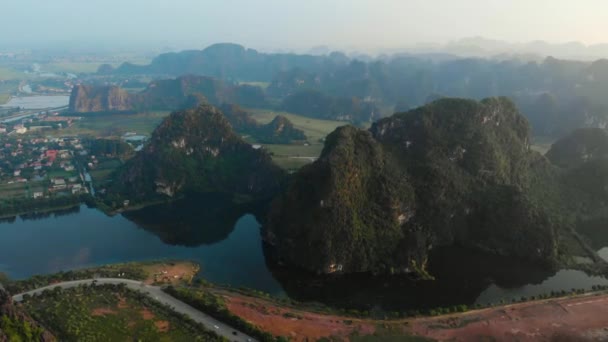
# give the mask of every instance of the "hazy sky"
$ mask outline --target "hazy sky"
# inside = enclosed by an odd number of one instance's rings
[[[465,37],[477,36],[512,41],[546,40],[552,42],[580,41],[586,43],[597,43],[608,40],[608,1],[604,0],[2,0],[2,11],[0,44],[56,42],[79,42],[87,39],[107,43],[131,44],[198,48],[216,42],[236,42],[253,48],[306,48],[318,45],[327,45],[339,48],[402,47],[421,42],[444,42]]]

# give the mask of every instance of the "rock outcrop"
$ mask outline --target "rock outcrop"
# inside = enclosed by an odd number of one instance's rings
[[[306,136],[302,130],[295,128],[293,124],[289,119],[282,115],[278,115],[268,124],[259,124],[250,113],[236,105],[230,104],[225,104],[220,107],[222,111],[235,130],[242,134],[249,135],[257,141],[261,143],[274,144],[289,144],[295,142],[306,141]]]
[[[132,110],[134,105],[137,101],[135,96],[116,86],[100,86],[76,85],[73,89],[70,97],[69,112],[120,112]]]
[[[75,86],[71,94],[69,111],[75,113],[106,112],[127,112],[151,110],[176,110],[182,108],[184,104],[190,100],[192,95],[201,95],[205,97],[206,101],[214,105],[219,105],[223,103],[234,103],[246,106],[257,107],[264,107],[266,103],[265,94],[261,88],[248,85],[239,85],[229,84],[211,77],[186,75],[174,79],[156,80],[149,83],[143,91],[136,93],[130,93],[125,90],[115,86],[103,86],[81,85]]]

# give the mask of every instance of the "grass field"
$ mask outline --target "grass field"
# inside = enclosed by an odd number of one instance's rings
[[[79,73],[95,73],[99,67],[103,63],[95,62],[55,62],[51,63],[42,65],[42,70],[45,72],[51,72],[55,73],[62,72],[78,74]]]
[[[28,77],[25,73],[6,67],[0,67],[0,80],[7,80],[24,79]]]
[[[68,178],[74,176],[78,176],[78,172],[76,171],[66,171],[62,169],[54,169],[49,171],[47,175],[49,179],[59,177],[64,178]]]
[[[75,122],[73,126],[62,130],[54,131],[54,135],[64,136],[79,135],[88,135],[98,137],[119,137],[128,132],[135,132],[142,135],[150,135],[152,132],[164,118],[168,116],[170,112],[166,111],[155,112],[136,114],[114,114],[86,116],[86,114],[82,115],[82,120]]]
[[[295,127],[302,130],[306,135],[309,142],[308,146],[301,144],[284,145],[264,144],[264,148],[273,154],[273,161],[282,168],[289,170],[295,170],[311,162],[311,158],[315,158],[319,156],[323,148],[323,141],[326,136],[338,127],[346,125],[346,122],[315,119],[284,112],[276,112],[265,110],[254,110],[251,112],[257,121],[263,124],[269,123],[279,114],[285,116],[293,123]]]
[[[23,306],[31,316],[50,330],[59,340],[66,341],[208,341],[219,340],[214,334],[207,331],[200,325],[175,313],[170,309],[162,306],[149,297],[119,286],[93,286],[76,288],[65,290],[54,290],[26,300]]]
[[[0,94],[0,105],[6,104],[10,99],[10,94]]]
[[[122,165],[121,161],[117,159],[111,159],[103,161],[98,165],[96,169],[90,170],[89,172],[95,184],[103,183],[109,179],[111,175],[116,169]]]
[[[109,176],[111,176],[115,169],[98,169],[94,170],[88,171],[94,183],[98,185],[107,181],[112,177]]]
[[[4,199],[15,198],[21,198],[27,196],[27,188],[26,183],[15,183],[11,184],[0,184],[0,198]]]

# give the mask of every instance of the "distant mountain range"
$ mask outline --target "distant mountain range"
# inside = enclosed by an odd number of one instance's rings
[[[534,135],[558,137],[578,127],[605,127],[608,123],[608,60],[600,59],[592,62],[564,60],[551,57],[531,58],[512,55],[513,51],[525,51],[530,47],[599,54],[605,49],[603,45],[586,47],[575,44],[553,45],[540,42],[522,45],[520,50],[512,49],[506,43],[477,38],[452,43],[443,47],[427,48],[419,51],[425,54],[395,54],[368,60],[353,59],[338,51],[323,55],[307,55],[262,53],[234,44],[216,44],[199,51],[187,51],[159,55],[148,65],[139,66],[126,63],[115,69],[107,65],[100,67],[99,73],[128,78],[138,75],[157,79],[191,74],[208,77],[202,92],[212,104],[234,103],[247,107],[263,108],[269,105],[274,108],[312,117],[347,121],[355,123],[369,123],[396,112],[423,105],[442,97],[472,98],[478,100],[489,97],[506,96],[514,101],[531,123]],[[159,106],[179,92],[185,94],[194,88],[177,84],[185,79],[181,81],[155,81],[143,92],[138,95],[146,105]],[[497,58],[463,57],[445,53],[446,47],[467,56],[466,50]],[[134,99],[113,92],[118,99]],[[503,50],[510,54],[495,57]],[[318,51],[328,51],[319,47]]]
[[[594,60],[604,58],[608,58],[608,43],[602,44],[586,45],[579,42],[551,43],[539,40],[520,43],[513,43],[505,41],[489,39],[482,37],[470,37],[450,42],[444,45],[437,45],[419,46],[406,50],[415,53],[421,53],[440,52],[458,56],[477,57],[516,58],[531,59],[543,59],[549,56],[562,59],[579,60]]]

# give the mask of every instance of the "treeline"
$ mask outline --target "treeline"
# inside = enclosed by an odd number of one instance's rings
[[[282,109],[289,112],[320,119],[345,121],[356,123],[367,123],[372,122],[380,118],[381,114],[380,110],[373,101],[365,101],[360,98],[355,96],[349,97],[338,97],[328,95],[318,90],[307,89],[295,93],[286,97],[282,103]]]
[[[172,296],[217,319],[263,342],[287,341],[287,339],[280,337],[275,337],[271,334],[262,330],[230,312],[227,308],[222,298],[204,290],[194,290],[170,286],[163,290]]]
[[[36,275],[24,280],[12,281],[4,284],[5,288],[11,293],[16,294],[22,293],[49,285],[54,283],[77,280],[99,278],[121,278],[133,280],[145,280],[147,276],[146,272],[142,269],[141,264],[136,263],[132,264],[122,264],[108,265],[95,268],[75,270],[66,271],[62,271],[58,273],[46,275]]]
[[[6,341],[43,341],[42,337],[45,331],[43,328],[37,326],[26,320],[14,316],[12,317],[8,315],[1,315],[0,320],[0,340],[2,340],[4,335],[7,339]]]
[[[608,290],[608,285],[593,285],[590,290],[582,288],[573,288],[569,290],[553,290],[549,292],[536,295],[526,296],[522,296],[517,298],[501,299],[495,302],[481,303],[475,303],[471,305],[460,304],[442,307],[427,308],[421,309],[410,309],[401,311],[363,310],[340,308],[333,307],[317,302],[300,302],[291,298],[281,297],[275,297],[267,293],[253,289],[243,287],[235,288],[226,285],[225,290],[242,294],[246,296],[259,298],[273,302],[286,307],[291,307],[298,310],[330,315],[338,315],[352,318],[365,319],[387,320],[431,316],[436,316],[457,313],[461,313],[476,310],[512,304],[563,297],[580,295],[591,292],[599,294]],[[203,287],[211,287],[217,285],[198,279],[197,284]]]
[[[131,145],[124,141],[119,139],[93,139],[85,141],[85,144],[89,151],[91,155],[96,155],[111,157],[120,157],[120,158],[128,156],[134,153],[134,151]]]
[[[39,198],[35,199],[31,198],[20,198],[0,199],[0,217],[17,216],[17,215],[41,212],[53,211],[54,208],[62,208],[80,205],[82,202],[91,203],[91,196],[87,194],[83,194],[78,196],[61,196],[46,198]]]

